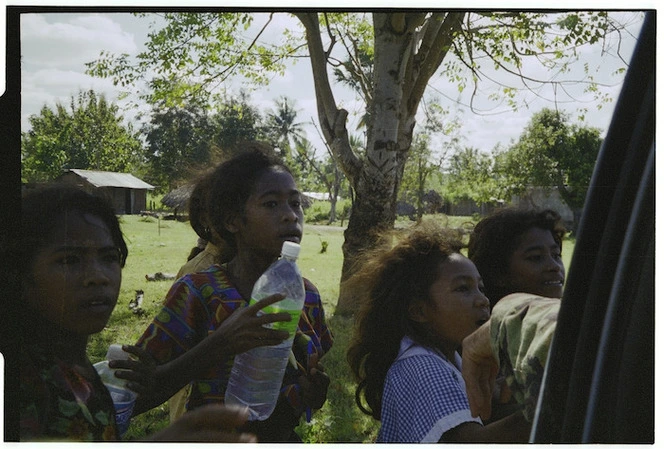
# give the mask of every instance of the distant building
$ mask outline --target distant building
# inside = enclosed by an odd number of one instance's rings
[[[121,215],[139,214],[142,211],[146,210],[147,196],[147,191],[155,187],[128,173],[123,173],[74,169],[70,169],[56,179],[57,182],[70,183],[78,186],[88,191],[107,197],[114,207],[116,214]]]
[[[559,213],[562,219],[569,228],[574,222],[574,212],[563,200],[557,188],[537,187],[529,187],[522,195],[514,196],[511,201],[512,205],[520,207],[529,207],[542,209],[546,208],[551,209]]]
[[[195,184],[187,184],[170,191],[161,199],[162,204],[174,210],[174,215],[177,216],[178,212],[187,212],[189,199],[195,187]]]
[[[474,200],[468,199],[459,200],[454,203],[446,203],[443,207],[443,213],[453,216],[470,216],[476,214],[481,216],[485,216],[493,212],[494,209],[501,208],[506,206],[543,209],[547,208],[558,212],[565,223],[569,226],[574,222],[574,214],[572,210],[562,199],[559,192],[556,188],[530,186],[522,194],[512,196],[509,201],[493,198],[487,203],[478,204]]]
[[[330,196],[328,193],[316,192],[302,192],[302,195],[311,199],[311,200],[328,201],[330,200]]]

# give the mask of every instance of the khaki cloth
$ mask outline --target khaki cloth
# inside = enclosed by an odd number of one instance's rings
[[[515,293],[502,298],[492,310],[491,320],[491,343],[493,354],[500,362],[500,374],[504,376],[507,386],[511,389],[514,399],[524,407],[524,416],[529,422],[533,419],[545,366],[548,358],[549,350],[556,326],[561,299],[539,297],[531,294]]]

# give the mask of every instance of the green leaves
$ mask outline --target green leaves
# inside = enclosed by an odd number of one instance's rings
[[[473,200],[478,204],[482,204],[500,196],[498,192],[497,182],[495,178],[493,162],[489,154],[483,153],[479,149],[471,147],[457,148],[451,156],[445,179],[444,189],[446,198],[453,203],[467,199]]]
[[[504,153],[500,155],[498,166],[502,184],[509,194],[521,193],[529,186],[540,186],[558,189],[564,201],[572,208],[581,208],[590,182],[596,159],[602,140],[598,129],[569,124],[569,115],[549,109],[544,109],[535,114],[517,142]]]
[[[55,110],[44,106],[39,115],[30,116],[31,130],[22,134],[22,179],[27,182],[49,181],[60,175],[64,169],[72,168],[122,172],[130,171],[139,166],[141,143],[130,125],[125,125],[116,105],[107,102],[104,96],[98,96],[94,91],[80,92],[77,97],[71,97],[69,108],[57,103]]]
[[[152,20],[153,31],[149,33],[146,48],[131,60],[127,54],[115,55],[103,51],[97,60],[87,63],[87,74],[112,79],[114,84],[132,88],[139,97],[151,104],[164,103],[174,106],[204,99],[213,104],[214,98],[209,94],[218,92],[232,75],[241,75],[258,84],[266,84],[273,74],[282,74],[285,69],[285,59],[297,53],[290,33],[282,43],[260,39],[271,19],[273,14],[226,12],[204,13],[189,13],[141,14],[147,19]],[[143,89],[145,82],[149,90]],[[255,21],[260,23],[253,27]]]
[[[578,60],[579,48],[603,42],[613,32],[619,33],[624,27],[605,11],[577,11],[566,13],[540,13],[509,11],[495,11],[491,13],[477,12],[468,14],[463,31],[455,38],[454,53],[457,61],[447,61],[443,68],[443,74],[462,91],[471,84],[474,96],[480,91],[493,101],[500,102],[504,97],[498,93],[506,87],[511,99],[515,93],[532,92],[540,93],[545,86],[580,84],[588,86],[587,91],[595,94],[595,100],[604,101],[603,93],[597,89],[597,83],[592,77],[570,78],[571,65]],[[480,83],[489,79],[494,86],[495,95],[484,89],[480,89]],[[508,101],[515,110],[519,104],[515,101]],[[542,66],[547,69],[543,72],[536,69]]]

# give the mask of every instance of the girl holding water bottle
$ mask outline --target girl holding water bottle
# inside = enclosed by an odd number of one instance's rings
[[[17,262],[22,284],[19,347],[20,384],[19,391],[19,424],[21,441],[106,441],[119,439],[114,406],[110,394],[87,356],[86,349],[89,336],[104,329],[118,300],[121,274],[128,252],[117,218],[111,206],[104,200],[74,187],[60,184],[30,192],[22,198],[20,237],[10,244],[10,258]],[[252,436],[236,432],[235,428],[247,419],[247,414],[237,409],[217,408],[202,410],[195,416],[188,417],[153,435],[150,439],[165,441],[209,441],[230,442],[253,441]],[[117,376],[128,381],[127,387],[140,394],[148,393],[154,373],[154,363],[145,351],[133,346],[123,346],[124,350],[135,356],[133,360],[115,360],[110,362]]]
[[[299,243],[302,237],[303,221],[300,193],[289,170],[274,156],[271,148],[255,142],[246,144],[244,153],[221,164],[210,176],[208,199],[208,218],[213,229],[234,251],[234,255],[228,263],[216,264],[202,272],[188,274],[176,281],[168,293],[161,310],[136,344],[148,351],[157,362],[157,390],[152,395],[150,403],[135,406],[140,410],[153,407],[166,400],[183,386],[190,383],[190,391],[186,406],[188,411],[205,404],[223,402],[226,388],[235,355],[260,346],[275,346],[288,338],[288,331],[266,328],[266,324],[291,320],[289,313],[258,313],[263,309],[283,299],[283,294],[272,295],[248,306],[253,286],[266,269],[279,257],[284,241]],[[272,415],[264,421],[252,421],[246,428],[262,442],[282,442],[300,440],[294,430],[303,415],[323,406],[330,381],[317,361],[331,348],[333,337],[326,323],[323,307],[316,287],[304,278],[306,295],[293,345],[295,363],[289,363],[283,381],[280,398]]]

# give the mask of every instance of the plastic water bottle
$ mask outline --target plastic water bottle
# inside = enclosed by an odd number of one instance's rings
[[[287,295],[284,299],[259,311],[259,315],[268,313],[287,312],[291,314],[291,321],[270,323],[267,327],[289,331],[289,338],[276,346],[261,346],[236,355],[225,395],[225,403],[249,407],[251,421],[267,419],[274,410],[278,399],[286,367],[292,352],[292,345],[305,297],[304,285],[301,274],[296,262],[300,249],[298,244],[287,241],[283,244],[281,258],[272,264],[258,280],[254,286],[251,297],[250,305],[277,292]]]
[[[106,356],[106,360],[93,364],[102,381],[109,391],[114,404],[116,416],[116,423],[120,438],[126,432],[129,426],[137,394],[126,386],[127,380],[116,377],[114,374],[116,370],[109,367],[108,360],[124,360],[129,359],[130,355],[126,352],[122,350],[122,345],[114,344],[109,347]]]

